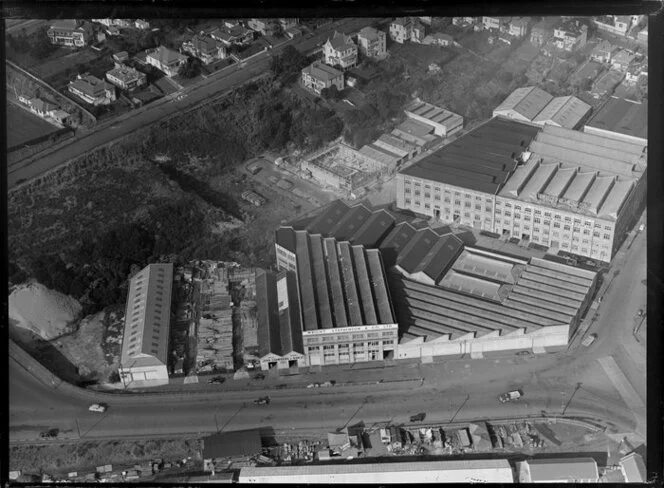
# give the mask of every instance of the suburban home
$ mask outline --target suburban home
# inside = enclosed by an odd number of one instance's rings
[[[603,63],[608,63],[611,61],[612,53],[614,48],[608,40],[603,40],[594,47],[590,55],[590,59]]]
[[[106,105],[116,100],[115,87],[108,83],[90,74],[78,75],[76,79],[69,83],[68,90],[88,103],[95,106],[100,105]]]
[[[251,29],[263,35],[273,35],[276,30],[276,22],[274,19],[258,18],[252,18],[247,22],[247,26]]]
[[[134,24],[137,29],[146,30],[150,29],[150,24],[148,21],[141,19],[136,19],[134,23]]]
[[[285,30],[285,35],[290,39],[301,36],[303,35],[303,31],[300,27],[296,26],[294,26]]]
[[[108,18],[105,18],[101,19],[91,19],[92,21],[93,22],[101,24],[108,27],[114,25],[113,20],[114,19]]]
[[[483,16],[482,19],[482,24],[484,28],[488,30],[501,30],[501,26],[507,21],[508,23],[510,19],[507,19],[499,17],[495,17]]]
[[[345,69],[356,65],[358,57],[358,49],[351,37],[339,32],[335,31],[333,36],[327,40],[323,47],[324,60],[325,64],[332,66],[338,65]]]
[[[34,98],[29,101],[28,105],[31,111],[36,114],[42,117],[46,116],[50,111],[57,109],[58,107],[39,98]]]
[[[509,35],[519,38],[522,38],[526,36],[529,24],[530,24],[530,17],[513,17],[509,23],[509,29],[508,31]]]
[[[67,123],[69,119],[70,115],[69,113],[60,109],[55,109],[48,112],[48,116],[52,119],[59,123],[63,125]]]
[[[430,45],[434,45],[441,46],[445,47],[454,45],[454,39],[450,36],[446,34],[442,33],[434,33],[426,36],[421,44]]]
[[[637,39],[642,42],[648,42],[648,26],[645,26],[637,35]]]
[[[52,44],[74,47],[84,47],[92,40],[93,33],[91,26],[86,22],[80,22],[74,19],[63,19],[54,22],[46,32]]]
[[[626,36],[632,24],[632,16],[626,15],[605,15],[593,19],[593,23],[596,25],[597,29],[615,34],[615,35]]]
[[[253,30],[245,28],[238,23],[235,23],[231,21],[226,21],[218,28],[211,31],[209,35],[214,39],[220,41],[227,47],[234,45],[243,45],[249,43],[254,39],[255,33]]]
[[[298,25],[300,19],[296,18],[278,18],[277,20],[281,26],[284,30],[287,30],[294,27]]]
[[[481,18],[473,17],[453,17],[452,21],[453,25],[462,27],[476,24]]]
[[[545,45],[552,36],[551,30],[545,27],[539,25],[535,25],[531,30],[530,37],[530,43],[534,45],[539,47]]]
[[[107,72],[106,75],[107,80],[114,85],[124,90],[131,90],[144,85],[147,83],[147,78],[145,74],[133,68],[117,62],[115,68]]]
[[[611,61],[611,68],[622,72],[626,72],[629,66],[635,58],[634,54],[632,54],[627,51],[623,49],[614,55]]]
[[[329,66],[320,61],[316,61],[302,70],[302,83],[303,87],[320,96],[321,92],[324,88],[329,88],[334,85],[340,91],[344,89],[344,73]]]
[[[111,27],[107,27],[106,32],[109,36],[116,36],[120,35],[120,31],[118,27],[116,26],[109,26]]]
[[[409,41],[421,44],[425,36],[425,30],[424,25],[416,19],[405,17],[395,19],[390,25],[389,31],[390,37],[394,41],[402,44],[405,41]]]
[[[371,27],[364,27],[358,34],[358,43],[360,51],[364,56],[381,59],[386,56],[387,52],[386,45],[386,33]]]
[[[571,52],[586,45],[587,39],[587,26],[582,24],[578,21],[569,20],[560,24],[554,28],[554,37],[553,41],[555,46],[559,49]]]
[[[227,50],[224,44],[220,41],[215,40],[211,37],[202,35],[196,35],[189,41],[185,41],[182,46],[182,50],[201,60],[205,64],[209,64],[217,60],[223,59],[227,57]]]
[[[122,51],[112,55],[113,60],[118,63],[121,63],[128,60],[129,56],[128,52],[124,51]]]
[[[133,21],[129,19],[113,19],[113,25],[117,26],[119,28],[129,28],[134,26],[135,25],[134,21]]]
[[[625,76],[625,81],[630,84],[633,84],[638,82],[641,76],[648,76],[647,67],[647,63],[640,63],[636,64],[633,64],[628,67]]]
[[[186,63],[187,57],[176,51],[174,51],[163,46],[159,46],[159,47],[148,52],[146,58],[146,63],[155,67],[165,73],[169,77],[177,75],[181,66]]]

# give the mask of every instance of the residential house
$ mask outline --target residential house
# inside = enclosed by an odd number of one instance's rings
[[[501,30],[501,26],[505,23],[505,19],[500,17],[496,17],[482,16],[482,24],[484,29],[491,30]]]
[[[250,42],[254,39],[255,33],[252,29],[245,28],[238,23],[234,23],[229,21],[226,21],[218,28],[210,32],[210,37],[223,43],[227,47],[234,45],[244,45]]]
[[[627,15],[605,15],[593,19],[593,22],[599,30],[605,31],[617,35],[626,36],[632,23],[632,17]]]
[[[93,33],[91,26],[86,22],[80,22],[74,19],[64,19],[55,21],[47,30],[47,34],[52,44],[74,47],[84,47],[92,40]]]
[[[123,90],[133,90],[147,83],[147,78],[145,74],[131,67],[120,63],[116,63],[116,67],[106,73],[106,77],[109,82]]]
[[[107,27],[106,32],[109,36],[118,36],[120,35],[120,31],[118,27],[116,26],[109,26],[111,27]]]
[[[18,97],[18,101],[26,105],[29,105],[31,100],[31,98],[27,97],[24,95],[19,95]]]
[[[115,87],[108,83],[90,74],[78,75],[75,80],[69,83],[68,88],[69,92],[73,93],[88,103],[95,106],[100,105],[107,105],[116,100]]]
[[[302,70],[302,83],[303,87],[319,96],[324,88],[329,88],[334,85],[340,91],[344,89],[344,73],[329,66],[320,61],[316,61]]]
[[[648,41],[648,26],[646,26],[637,34],[637,38],[639,41],[647,43]]]
[[[552,36],[551,30],[545,27],[540,25],[536,25],[531,29],[530,38],[530,43],[534,45],[539,47],[545,45]]]
[[[509,23],[509,29],[508,31],[509,35],[519,38],[522,38],[526,36],[529,24],[530,24],[530,17],[513,17]]]
[[[273,35],[276,30],[276,23],[275,19],[256,18],[252,18],[247,22],[247,26],[251,29],[263,35]]]
[[[387,52],[386,45],[386,33],[371,27],[364,27],[358,34],[358,42],[359,48],[364,56],[381,59],[386,56]]]
[[[303,35],[303,31],[300,27],[296,26],[294,26],[289,28],[284,31],[285,35],[290,39],[292,39],[296,37],[299,37]]]
[[[165,73],[169,77],[177,75],[181,66],[186,63],[187,57],[176,51],[174,51],[163,46],[159,46],[159,47],[148,52],[146,58],[146,63],[155,67]]]
[[[631,24],[632,26],[636,26],[638,25],[644,20],[645,16],[646,15],[639,14],[635,14],[630,16]]]
[[[425,29],[422,23],[415,19],[404,17],[395,19],[390,25],[389,31],[390,37],[394,41],[402,44],[405,41],[409,41],[421,44],[425,36]]]
[[[91,19],[92,21],[93,22],[101,24],[107,27],[114,25],[113,23],[113,19],[109,18],[105,18],[101,19]]]
[[[602,40],[602,41],[594,47],[590,55],[590,59],[603,63],[610,63],[612,55],[614,48],[610,42],[606,40]]]
[[[454,41],[453,37],[443,33],[434,33],[426,36],[421,44],[430,45],[435,45],[445,47],[454,45]]]
[[[632,54],[626,50],[623,49],[614,55],[611,61],[611,68],[622,72],[626,72],[629,66],[635,58],[634,54]]]
[[[49,117],[62,125],[64,125],[69,121],[70,115],[69,113],[60,109],[55,109],[48,112]]]
[[[473,25],[477,23],[482,18],[472,17],[453,17],[452,21],[453,25],[459,26],[462,27]]]
[[[133,21],[129,19],[113,19],[113,25],[118,26],[116,27],[125,29],[133,27],[135,25],[134,21]]]
[[[121,51],[112,55],[113,60],[118,63],[123,63],[123,62],[128,60],[129,56],[128,52],[124,51]]]
[[[100,43],[106,40],[106,35],[104,32],[98,31],[96,34],[96,39],[98,43]]]
[[[647,67],[647,63],[636,63],[628,66],[625,76],[625,81],[629,84],[634,84],[638,82],[641,76],[648,76]]]
[[[559,49],[571,52],[586,45],[587,39],[587,26],[582,24],[579,21],[569,20],[568,21],[561,23],[556,27],[554,29],[554,36],[553,41],[555,46]]]
[[[29,101],[28,106],[32,112],[40,116],[40,117],[44,117],[51,111],[57,109],[57,106],[50,103],[39,98],[34,98]]]
[[[417,18],[426,25],[431,26],[432,24],[432,17],[430,16],[421,16]]]
[[[150,29],[150,23],[147,21],[143,19],[136,19],[134,23],[134,24],[137,29],[146,30]]]
[[[333,66],[338,65],[345,69],[356,65],[358,57],[358,49],[351,37],[339,32],[335,31],[333,36],[327,40],[323,47],[324,61],[328,65]]]
[[[300,19],[296,18],[278,18],[277,20],[283,29],[285,31],[298,25]]]
[[[195,35],[191,40],[183,43],[182,50],[201,60],[205,64],[209,64],[217,60],[223,59],[227,57],[227,50],[223,43],[205,35]]]

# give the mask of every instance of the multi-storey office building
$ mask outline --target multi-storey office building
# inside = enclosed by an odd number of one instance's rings
[[[447,222],[453,222],[493,232],[606,262],[610,261],[620,244],[628,226],[632,223],[644,201],[646,163],[644,146],[548,125],[541,129],[530,124],[500,118],[495,118],[397,174],[397,206]]]

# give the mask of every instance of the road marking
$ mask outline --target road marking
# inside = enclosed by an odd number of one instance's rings
[[[644,404],[641,398],[620,368],[612,356],[601,358],[598,361],[628,407],[632,409],[637,408],[642,408]]]

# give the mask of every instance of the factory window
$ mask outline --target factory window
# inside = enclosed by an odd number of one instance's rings
[[[564,219],[565,222],[571,222],[571,217],[569,216],[565,216]]]
[[[537,208],[534,212],[535,215],[541,215],[542,211],[541,213],[541,210],[537,210]]]
[[[445,194],[449,194],[452,192],[447,188],[446,188],[443,190]]]
[[[352,339],[362,339],[364,338],[364,334],[353,334],[352,337]]]
[[[455,205],[459,205],[461,204],[460,200],[455,200],[454,203]]]
[[[425,192],[424,197],[428,199],[432,198],[431,197],[431,196],[430,192]]]
[[[460,196],[460,192],[456,191],[454,193],[455,196]]]
[[[611,235],[609,234],[604,234],[603,238],[606,240],[610,240],[611,239]]]
[[[580,232],[580,228],[578,227],[573,227],[573,232]]]
[[[476,204],[475,207],[475,209],[481,211],[481,208],[482,210],[481,204]]]
[[[483,200],[482,199],[482,197],[480,196],[476,196],[475,199],[479,201]]]
[[[583,239],[582,242],[584,244],[589,244],[589,240],[587,239]]]
[[[592,222],[590,221],[585,221],[584,224],[587,227],[592,227]]]
[[[493,200],[489,197],[487,197],[486,199],[485,197],[485,202],[487,203],[491,203],[492,201]]]
[[[418,196],[422,193],[418,190],[415,190],[414,194],[416,195],[414,196]]]
[[[588,249],[586,248],[582,248],[581,250],[583,253],[587,253],[588,251]]]
[[[444,202],[450,204],[448,203],[452,203],[451,202],[449,197],[445,197],[444,200]]]
[[[323,348],[324,351],[328,351],[336,349],[334,345],[324,345]]]
[[[465,195],[466,200],[467,199],[471,199],[472,197],[473,196],[467,193]]]
[[[411,191],[410,187],[406,187],[405,189],[405,193],[411,193]]]
[[[426,189],[431,189],[431,186],[428,184],[427,184],[423,187]]]
[[[464,215],[464,217],[468,218],[470,217],[470,213],[469,212],[465,212]]]
[[[608,231],[611,231],[612,229],[612,227],[610,226],[605,226],[604,229]]]
[[[441,191],[441,188],[436,186],[435,188],[434,186],[434,191],[439,192]]]
[[[579,242],[579,238],[576,236],[575,236],[572,238],[573,242]]]
[[[405,199],[405,203],[407,204],[411,204],[411,199],[407,199],[409,198]]]
[[[561,247],[565,249],[569,248],[569,244],[567,242],[563,242],[561,246]]]
[[[421,183],[419,182],[414,182],[414,184],[416,187],[420,187],[421,185]]]
[[[551,215],[551,212],[544,212],[544,216],[547,217],[549,217],[550,219]]]
[[[594,225],[594,228],[601,229],[601,224],[597,223]]]
[[[471,206],[471,202],[465,202],[464,205],[465,208],[470,208]]]
[[[554,238],[558,238],[559,236],[559,232],[555,231],[552,234]]]
[[[481,216],[476,214],[474,217],[474,220],[478,221],[481,220]]]
[[[511,217],[511,212],[509,211],[505,211],[504,214],[507,217]]]
[[[521,217],[520,213],[516,213],[516,210],[514,216],[515,219],[519,219],[520,221]]]
[[[379,346],[380,345],[380,341],[369,341],[368,344],[369,347],[375,346]]]
[[[501,220],[500,219],[496,219],[495,222],[496,224],[500,224],[501,222]]]
[[[502,211],[498,209],[495,211],[496,215],[501,215],[502,213]]]
[[[574,220],[575,225],[576,224],[580,224],[581,222],[581,220],[576,218]]]
[[[492,208],[491,206],[486,206],[485,209],[486,212],[491,212]]]
[[[535,218],[533,219],[534,223],[538,224],[541,223],[541,219],[539,218]]]
[[[434,199],[437,201],[440,201],[441,199],[440,195],[434,195]]]
[[[528,215],[527,214],[524,218],[525,221],[530,221],[531,219],[532,218]]]
[[[416,206],[421,206],[421,202],[419,201],[415,201],[414,204]]]
[[[590,235],[590,230],[588,229],[584,229],[583,234],[586,235]]]
[[[531,213],[532,211],[532,209],[528,207],[526,207],[525,210],[526,213]]]
[[[600,235],[600,233],[596,231],[594,233],[593,231],[593,236],[595,237],[599,237]]]
[[[393,344],[394,341],[390,339],[391,340],[383,340],[383,344],[385,345],[389,345]]]
[[[572,245],[571,248],[573,250],[578,250],[578,246],[576,245]]]
[[[521,206],[519,205],[515,205],[514,208],[515,211],[519,211],[521,210]]]
[[[426,208],[424,209],[430,209],[430,205],[429,203],[425,203],[424,207]]]

